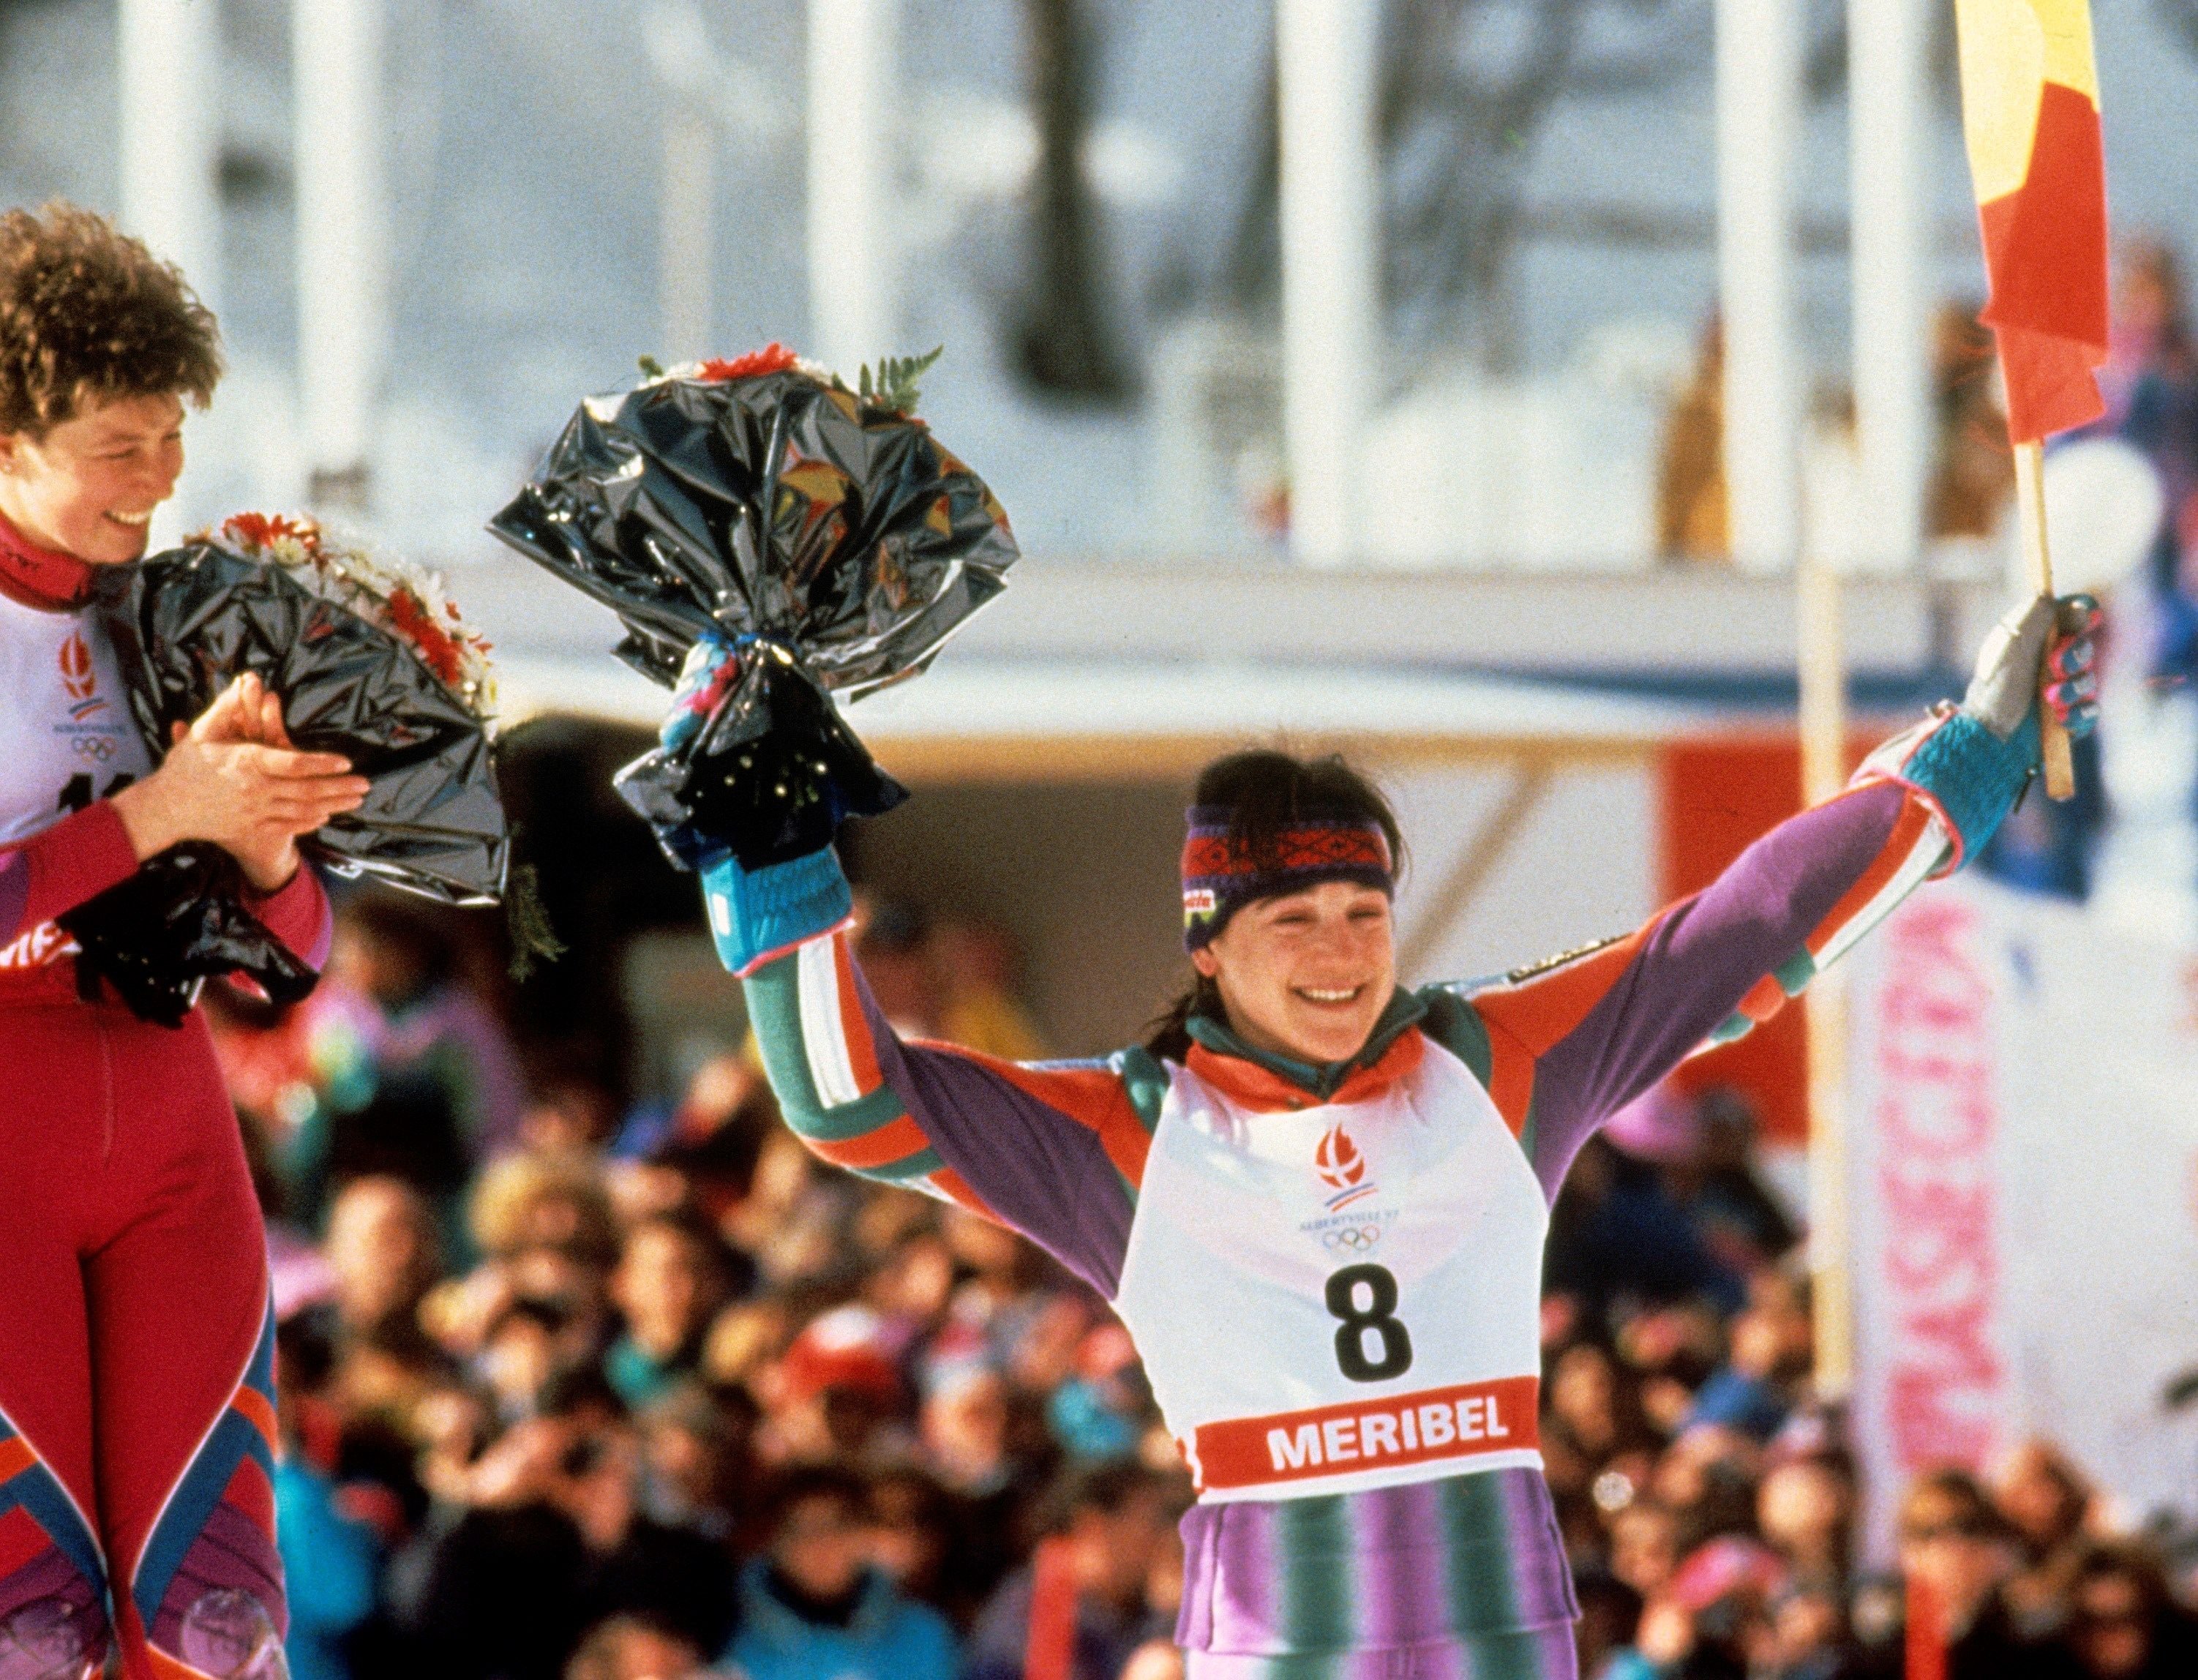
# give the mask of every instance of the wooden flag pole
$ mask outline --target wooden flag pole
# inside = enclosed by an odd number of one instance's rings
[[[2016,443],[2014,451],[2021,542],[2027,571],[2040,594],[2050,600],[2056,596],[2046,524],[2040,442]],[[2048,673],[2041,670],[2039,712],[2045,787],[2048,796],[2057,802],[2072,799],[2075,790],[2071,740],[2065,727],[2044,703],[2042,691],[2050,680]]]
[[[1846,1009],[1842,972],[1837,967],[1813,976],[1806,994],[1809,1255],[1814,1338],[1814,1384],[1818,1398],[1830,1402],[1846,1399],[1852,1385],[1853,1330],[1851,1298],[1845,1136]],[[1835,570],[1805,551],[1798,569],[1798,642],[1802,789],[1804,805],[1815,806],[1838,795],[1848,776],[1840,579]]]

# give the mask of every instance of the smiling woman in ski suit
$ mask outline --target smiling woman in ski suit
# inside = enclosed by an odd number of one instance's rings
[[[56,918],[130,876],[141,861],[184,839],[219,843],[239,860],[259,918],[292,950],[317,966],[328,950],[329,906],[292,840],[359,802],[366,786],[340,759],[290,751],[276,700],[247,679],[224,694],[155,770],[132,725],[111,648],[87,602],[95,567],[136,561],[182,467],[183,398],[205,402],[220,371],[213,322],[175,273],[90,212],[56,206],[0,218],[0,1680],[86,1680],[117,1645],[129,1680],[282,1674],[282,1587],[272,1535],[273,1391],[265,1241],[237,1130],[203,1020],[195,1011],[179,1031],[142,1022],[80,974]]]
[[[770,1077],[791,1127],[827,1161],[951,1199],[1028,1235],[1100,1291],[1129,1327],[1200,1496],[1183,1521],[1187,1575],[1178,1635],[1196,1680],[1573,1676],[1574,1597],[1537,1453],[1538,1294],[1549,1206],[1585,1138],[1698,1046],[1763,1020],[1922,881],[1960,866],[2002,821],[2037,764],[2038,673],[2050,648],[2053,709],[2082,730],[2091,718],[2089,636],[2056,636],[2050,602],[2012,613],[1986,651],[1963,707],[1928,718],[1875,753],[1844,794],[1771,830],[1709,887],[1623,939],[1487,985],[1397,985],[1390,921],[1397,827],[1381,796],[1342,764],[1247,752],[1218,761],[1201,777],[1182,862],[1186,936],[1197,985],[1151,1043],[1090,1062],[1023,1065],[896,1038],[872,1002],[848,946],[849,892],[831,851],[751,873],[726,860],[703,874],[711,923],[725,963],[741,976]],[[707,694],[726,653],[695,660],[683,694]]]

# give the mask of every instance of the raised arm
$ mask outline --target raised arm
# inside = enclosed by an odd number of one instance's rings
[[[1027,1235],[1110,1299],[1115,1291],[1149,1137],[1164,1074],[1138,1051],[1103,1062],[1018,1065],[949,1045],[900,1040],[879,1012],[851,952],[848,887],[831,851],[750,873],[728,859],[705,871],[705,894],[712,932],[727,967],[741,977],[766,1069],[790,1128],[820,1158],[868,1177],[948,1198]]]
[[[1986,842],[2021,794],[2038,760],[2035,675],[2052,620],[2042,602],[1996,631],[1962,707],[1920,724],[1872,754],[1846,793],[1782,824],[1753,844],[1706,891],[1669,907],[1630,936],[1515,975],[1492,988],[1433,990],[1430,1025],[1477,1067],[1521,1140],[1551,1197],[1582,1142],[1608,1116],[1655,1084],[1695,1049],[1734,1039],[1772,1014],[1924,881],[1952,871]],[[2088,615],[2083,630],[2056,642],[2054,704],[2081,730],[2092,718]]]

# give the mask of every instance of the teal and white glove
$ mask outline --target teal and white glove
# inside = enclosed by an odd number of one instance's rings
[[[2041,677],[2050,676],[2042,699],[2073,735],[2085,735],[2096,727],[2098,716],[2095,632],[2102,617],[2095,602],[2079,595],[2054,601],[2038,596],[2010,611],[1987,637],[1963,700],[1951,715],[1895,738],[1871,755],[1862,774],[1904,781],[1929,796],[1952,828],[1951,869],[1982,848],[2015,805],[2041,763],[2039,716]]]
[[[846,924],[852,912],[852,893],[834,851],[829,846],[805,857],[749,872],[728,854],[703,868],[701,876],[711,932],[722,962],[734,974],[743,977],[814,939]]]

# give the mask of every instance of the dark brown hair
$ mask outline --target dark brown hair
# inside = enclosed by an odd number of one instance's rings
[[[73,416],[85,399],[177,394],[204,408],[223,372],[217,324],[175,266],[154,257],[142,241],[125,235],[103,217],[67,202],[53,201],[35,212],[17,209],[0,218],[0,432],[39,435]]]
[[[1199,776],[1194,796],[1195,807],[1228,810],[1230,842],[1257,858],[1274,853],[1282,832],[1307,819],[1325,818],[1370,822],[1379,827],[1388,844],[1394,875],[1401,876],[1406,859],[1403,836],[1393,811],[1377,786],[1337,753],[1305,759],[1271,747],[1234,752],[1209,764]],[[1195,972],[1185,987],[1149,1026],[1144,1047],[1155,1056],[1181,1061],[1191,1047],[1186,1024],[1195,1014],[1223,1019],[1223,1004],[1214,982]]]

